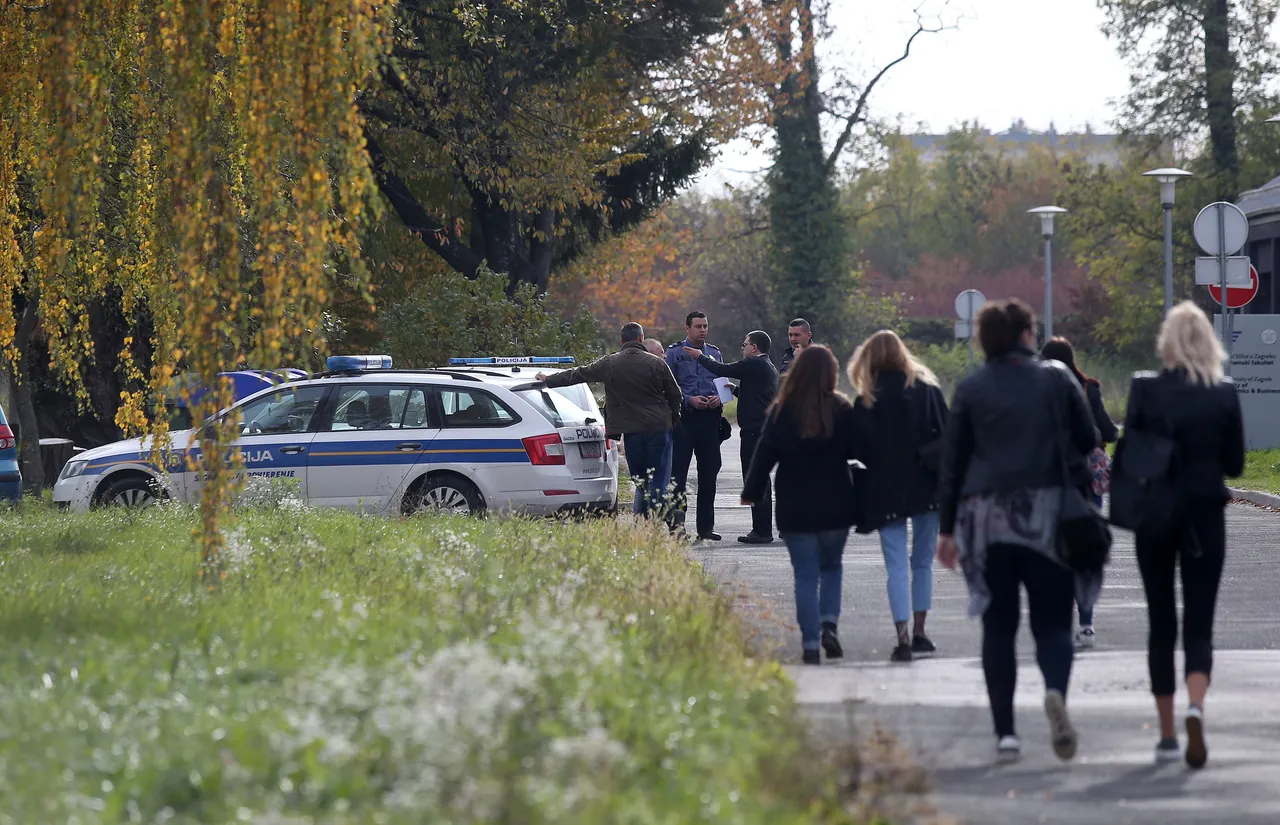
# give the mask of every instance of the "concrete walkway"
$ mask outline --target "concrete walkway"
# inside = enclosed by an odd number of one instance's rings
[[[1018,717],[1024,759],[1014,766],[994,766],[994,743],[978,652],[980,626],[966,617],[967,594],[961,578],[937,567],[929,633],[939,647],[939,658],[894,666],[886,662],[893,640],[877,537],[852,535],[846,550],[841,631],[847,654],[843,663],[813,667],[787,666],[818,735],[842,739],[880,727],[892,732],[932,775],[938,811],[966,823],[1087,823],[1091,825],[1173,825],[1177,823],[1280,823],[1280,514],[1246,506],[1232,506],[1228,515],[1228,557],[1218,615],[1215,677],[1206,712],[1211,763],[1204,771],[1191,772],[1182,764],[1154,765],[1155,718],[1146,675],[1146,606],[1129,536],[1120,532],[1095,622],[1099,630],[1099,648],[1077,656],[1069,703],[1082,742],[1077,760],[1066,766],[1053,757],[1041,705],[1043,684],[1035,664],[1025,620],[1021,636]],[[723,445],[724,464],[717,496],[717,529],[726,540],[690,549],[711,575],[741,593],[740,603],[767,648],[789,663],[799,660],[790,564],[783,544],[749,547],[735,541],[750,528],[748,511],[738,505],[741,482],[736,437]]]

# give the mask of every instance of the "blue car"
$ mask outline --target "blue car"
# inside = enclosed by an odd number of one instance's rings
[[[16,440],[13,432],[8,423],[2,407],[0,409],[0,500],[16,503],[21,501],[23,493],[22,478],[18,462],[18,456]]]

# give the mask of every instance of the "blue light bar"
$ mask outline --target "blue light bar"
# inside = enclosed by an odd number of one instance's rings
[[[388,355],[369,355],[365,356],[331,356],[326,359],[326,368],[332,372],[338,372],[385,369],[392,369],[392,358]]]
[[[448,361],[451,366],[484,365],[537,365],[572,364],[576,362],[575,358],[571,356],[543,357],[533,356],[517,356],[515,357],[486,357],[452,358]]]

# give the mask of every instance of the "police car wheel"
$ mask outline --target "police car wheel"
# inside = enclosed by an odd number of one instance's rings
[[[426,480],[422,485],[407,495],[404,504],[404,514],[430,513],[468,516],[483,513],[484,506],[478,491],[471,483],[460,477],[452,476],[438,476]]]
[[[131,476],[110,483],[98,497],[98,505],[111,507],[115,506],[136,509],[140,509],[156,503],[161,496],[154,481],[135,476]]]

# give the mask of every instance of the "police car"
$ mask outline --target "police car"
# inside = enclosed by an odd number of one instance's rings
[[[552,376],[576,361],[567,355],[553,358],[538,358],[536,366],[530,357],[467,357],[451,358],[447,370],[463,372],[479,376],[484,381],[522,383],[533,381],[537,372]],[[564,387],[550,388],[549,392],[565,397],[577,407],[588,412],[593,423],[604,423],[604,417],[594,395],[586,384],[576,384]],[[620,468],[618,442],[606,436],[606,462],[610,472],[616,479]]]
[[[528,376],[480,376],[464,369],[395,370],[387,356],[334,356],[327,361],[328,372],[256,393],[223,412],[240,429],[237,442],[248,476],[295,479],[310,504],[386,514],[438,511],[462,514],[512,512],[535,515],[590,511],[609,512],[617,506],[617,463],[611,467],[599,414],[576,406],[567,395],[546,388]],[[196,429],[172,433],[174,460],[165,474],[144,439],[129,439],[81,453],[65,466],[54,489],[54,501],[77,512],[104,505],[144,506],[162,497],[195,502],[203,480],[186,466],[185,456],[196,440]],[[529,366],[573,363],[571,358],[527,358]]]

